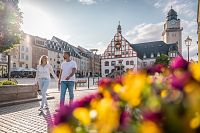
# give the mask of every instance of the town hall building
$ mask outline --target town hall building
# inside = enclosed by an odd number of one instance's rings
[[[168,55],[170,58],[174,58],[178,55],[182,55],[182,32],[183,28],[181,27],[180,26],[180,19],[177,18],[177,14],[172,7],[168,13],[166,21],[164,25],[164,30],[162,34],[163,38],[163,41],[146,42],[144,43],[132,44],[122,36],[122,30],[120,24],[118,25],[117,32],[114,36],[114,37],[111,41],[102,55],[101,64],[101,69],[102,77],[110,76],[119,67],[123,67],[123,70],[126,71],[132,69],[136,70],[141,68],[145,68],[151,66],[155,63],[156,57],[160,56],[162,54]],[[121,71],[120,69],[120,73],[122,73]]]

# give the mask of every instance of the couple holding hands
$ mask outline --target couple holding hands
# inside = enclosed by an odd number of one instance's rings
[[[46,96],[46,92],[49,86],[50,80],[50,74],[52,74],[54,78],[58,81],[58,88],[60,92],[60,106],[61,108],[64,104],[66,91],[68,89],[70,99],[69,102],[70,105],[73,101],[74,97],[73,88],[74,90],[75,80],[75,74],[77,67],[76,62],[72,60],[70,60],[70,52],[64,52],[63,55],[64,60],[61,65],[61,68],[59,78],[56,76],[51,65],[48,62],[48,57],[45,55],[41,56],[39,63],[39,64],[37,67],[36,77],[35,80],[37,85],[39,85],[39,89],[41,90],[42,98],[42,100],[40,106],[39,111],[41,111],[44,109],[48,109],[48,105]]]

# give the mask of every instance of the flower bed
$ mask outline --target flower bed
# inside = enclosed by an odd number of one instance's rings
[[[131,71],[124,75],[123,77],[114,79],[105,78],[99,82],[99,89],[97,93],[85,97],[61,108],[59,113],[55,114],[54,124],[52,128],[52,133],[92,133],[90,132],[99,133],[200,133],[200,64],[190,64],[181,57],[174,59],[169,67],[162,65],[155,66],[146,70],[135,71]]]
[[[22,85],[24,84],[18,85],[15,84],[11,85],[7,85],[3,84],[5,85],[0,86],[0,102],[5,102],[19,100],[34,98],[37,98],[37,89],[35,85],[30,85],[26,84]],[[11,83],[9,82],[5,82],[9,84]]]

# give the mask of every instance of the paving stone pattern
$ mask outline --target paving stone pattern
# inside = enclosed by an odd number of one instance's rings
[[[39,102],[35,102],[22,104],[12,106],[4,107],[0,108],[0,133],[47,133],[49,132],[49,128],[52,123],[53,119],[53,114],[55,114],[55,109],[57,109],[59,102],[59,93],[52,93],[48,95],[53,95],[55,98],[56,99],[48,100],[49,110],[45,110],[42,112],[38,111],[39,107]],[[85,90],[83,91],[75,91],[75,97],[78,98],[82,97],[82,96],[90,94],[95,92],[95,90]],[[69,98],[67,94],[66,97],[66,102],[67,102]]]

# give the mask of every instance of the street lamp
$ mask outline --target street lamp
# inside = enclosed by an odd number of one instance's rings
[[[185,45],[187,46],[188,50],[188,63],[189,61],[189,48],[191,45],[192,39],[188,36],[185,41]]]
[[[93,57],[93,84],[94,86],[94,82],[95,70],[95,59],[96,51],[97,53],[98,49],[91,49],[89,50],[94,54]],[[93,53],[93,52],[94,52],[95,53]]]

